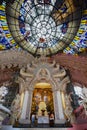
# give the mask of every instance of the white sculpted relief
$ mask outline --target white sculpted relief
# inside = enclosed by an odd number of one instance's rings
[[[32,78],[33,76],[34,75],[28,72],[26,72],[25,68],[21,68],[20,71],[20,75],[22,75],[24,77],[28,77]]]
[[[86,116],[87,114],[87,88],[85,87],[84,86],[82,90],[83,96],[82,103],[84,107]]]
[[[13,121],[17,121],[20,117],[22,109],[22,102],[23,98],[22,100],[26,87],[25,88],[26,85],[24,79],[20,77],[17,77],[19,78],[15,81],[18,83],[19,83],[19,92],[14,99],[11,105],[11,110],[12,118],[11,116],[12,120],[12,124],[15,122]]]
[[[6,101],[3,99],[8,92],[8,90],[4,85],[0,87],[0,128],[2,124],[2,122],[5,118],[7,113],[10,114],[12,113],[10,111],[7,107],[3,106],[3,103]]]
[[[21,95],[19,94],[17,94],[11,105],[11,111],[13,120],[17,120],[16,121],[19,119],[21,112],[21,105],[20,107],[21,103]]]
[[[65,107],[64,112],[69,122],[70,121],[71,121],[72,114],[73,110],[71,106],[70,101],[71,100],[70,95],[67,95],[66,93],[65,98]]]
[[[39,64],[40,68],[38,68],[38,64],[35,64],[33,61],[32,64],[33,65],[27,64],[26,70],[24,67],[22,69],[21,67],[20,74],[25,80],[29,82],[30,81],[33,79],[33,81],[38,82],[42,80],[44,80],[46,82],[50,82],[50,83],[54,81],[52,81],[54,78],[55,83],[54,84],[56,83],[57,88],[55,88],[61,90],[62,88],[65,92],[65,90],[67,83],[71,82],[70,81],[69,78],[66,74],[66,72],[64,68],[60,68],[60,65],[54,61],[52,62],[54,63],[47,65],[49,64],[45,65],[47,64],[42,64],[42,68],[41,65],[40,66]],[[57,65],[56,66],[56,67],[53,66]]]
[[[45,82],[49,82],[52,86],[53,93],[55,91],[60,91],[62,89],[64,91],[65,91],[66,85],[70,82],[69,78],[66,74],[66,71],[62,68],[60,68],[60,65],[53,62],[52,64],[48,63],[47,64],[47,65],[43,63],[38,63],[36,64],[32,62],[31,66],[30,64],[28,64],[25,69],[24,67],[20,69],[20,77],[18,77],[19,88],[20,88],[19,90],[19,94],[17,94],[15,99],[14,100],[12,104],[12,110],[11,108],[13,115],[13,117],[17,120],[22,113],[22,110],[25,114],[25,110],[22,108],[21,107],[21,95],[23,92],[25,97],[25,91],[29,92],[28,95],[31,99],[27,99],[26,103],[27,102],[30,101],[30,103],[31,105],[32,103],[32,95],[31,91],[35,90],[34,89],[34,85],[38,82],[42,82],[41,81]],[[70,110],[68,105],[66,105],[66,109],[65,112],[67,116],[67,118],[71,119],[70,118],[72,112],[71,111],[71,107]],[[30,112],[31,108],[31,106],[30,104],[29,107],[28,109],[26,105],[26,111],[29,110],[28,113],[30,116],[31,110]],[[29,120],[31,118],[28,116]],[[55,107],[56,105],[54,100]],[[55,110],[54,111],[57,109],[55,108],[54,108]],[[56,64],[56,68],[55,65],[55,63]],[[55,98],[54,98],[55,101],[56,100]],[[58,104],[57,107],[59,107]],[[57,112],[54,113],[57,114]],[[55,120],[57,120],[56,118]],[[46,110],[45,111],[46,113]],[[26,121],[26,118],[25,119]]]
[[[50,76],[49,71],[45,68],[40,68],[37,73],[36,76],[38,80],[46,80],[44,81],[49,80]]]
[[[55,78],[60,78],[65,76],[66,75],[66,71],[63,69],[61,70],[57,73],[52,76]]]
[[[58,64],[56,64],[56,68],[54,69],[53,70],[53,79],[55,80],[57,88],[54,90],[57,91],[58,90],[65,91],[67,85],[70,81],[69,76],[68,77],[64,68],[60,68],[60,65]]]

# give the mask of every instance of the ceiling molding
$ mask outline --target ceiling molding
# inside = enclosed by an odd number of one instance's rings
[[[34,57],[25,51],[21,50],[22,51],[14,50],[9,50],[11,51],[8,50],[6,51],[0,51],[0,65],[1,69],[3,69],[7,66],[9,68],[13,66],[16,67],[14,66],[19,66],[20,69],[22,66],[26,66],[29,62],[30,60],[31,62],[34,58]]]
[[[87,56],[83,57],[84,56],[77,56],[62,54],[60,54],[56,56],[52,56],[52,57],[47,59],[48,62],[51,63],[49,62],[53,63],[51,62],[55,59],[56,62],[66,69],[69,69],[71,76],[71,78],[73,82],[77,82],[87,86]],[[27,64],[32,63],[32,61],[36,60],[33,56],[28,53],[24,51],[11,50],[9,51],[0,51],[0,65],[1,69],[5,69],[7,65],[7,67],[8,69],[12,67],[18,66],[19,68],[24,67],[26,67]],[[41,59],[41,62],[38,58],[37,62],[41,63],[42,61]],[[46,63],[46,58],[45,61]]]

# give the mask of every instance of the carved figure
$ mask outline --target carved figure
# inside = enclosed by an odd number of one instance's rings
[[[66,106],[64,112],[66,116],[69,121],[71,120],[72,112],[73,110],[70,103],[70,95],[65,95],[65,102]]]
[[[47,69],[43,68],[41,68],[38,73],[38,76],[43,77],[41,78],[45,77],[45,78],[49,77],[49,75],[47,71]]]
[[[83,94],[82,104],[83,104],[85,111],[86,116],[87,114],[87,88],[85,86],[82,90]]]
[[[4,100],[3,99],[3,98],[8,92],[7,88],[3,86],[1,87],[0,88],[0,125],[1,125],[3,120],[5,119],[6,115],[6,113],[10,114],[10,110],[1,104],[6,101]]]
[[[28,72],[26,72],[25,68],[21,68],[20,73],[21,76],[26,77],[31,77],[32,79],[33,76],[34,75]]]
[[[60,78],[66,75],[66,71],[63,69],[61,70],[56,74],[52,76],[55,78]]]
[[[15,120],[19,120],[18,119],[21,113],[21,105],[20,107],[21,101],[21,96],[18,94],[17,94],[11,105],[11,110],[12,116]]]
[[[39,103],[38,116],[42,116],[44,112],[44,116],[45,116],[49,115],[47,114],[46,103],[42,101]]]

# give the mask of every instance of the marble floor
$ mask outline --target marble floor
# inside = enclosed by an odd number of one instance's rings
[[[35,122],[28,124],[22,124],[24,123],[20,124],[19,122],[15,122],[15,125],[14,123],[13,128],[71,128],[72,126],[70,122],[67,122],[63,124],[55,124],[54,122],[46,123],[38,123],[36,120]]]
[[[12,126],[15,128],[69,128],[73,126],[70,124],[69,125],[63,124],[53,124],[55,125],[51,124],[52,125],[48,124],[20,124]]]
[[[2,126],[2,128],[0,128],[0,130],[30,130],[28,129],[33,130],[43,130],[41,129],[48,130],[54,130],[54,128],[14,128],[11,126]],[[67,128],[55,128],[55,130],[67,130]]]

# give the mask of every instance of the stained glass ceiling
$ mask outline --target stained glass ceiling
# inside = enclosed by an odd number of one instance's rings
[[[3,42],[3,38],[2,37],[2,42],[0,39],[1,49],[19,48],[18,49],[22,48],[29,52],[35,56],[41,55],[45,55],[47,56],[55,54],[59,52],[61,52],[69,54],[77,54],[86,50],[87,46],[87,10],[81,6],[76,7],[74,4],[73,0],[15,0],[13,4],[6,4],[6,9],[5,7],[5,3],[4,6],[3,4],[1,10],[2,12],[4,7],[5,9],[5,10],[4,13],[0,12],[1,16],[0,15],[0,20],[2,21],[1,25],[1,29],[4,33],[4,35],[7,39],[8,40],[8,44],[4,44],[7,42]],[[3,17],[6,17],[6,22],[3,22]],[[9,32],[8,34],[6,31],[6,25]],[[1,31],[1,36],[3,37],[2,34],[3,34]]]

